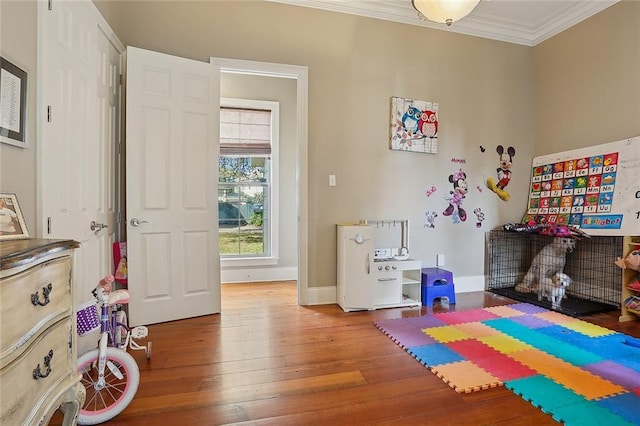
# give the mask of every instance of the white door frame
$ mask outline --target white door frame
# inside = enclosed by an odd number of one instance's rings
[[[297,83],[297,126],[296,145],[297,149],[296,174],[297,223],[298,247],[298,261],[297,296],[299,305],[306,305],[313,304],[309,297],[308,276],[308,68],[303,66],[213,57],[209,61],[219,66],[221,72],[225,72],[296,79]]]

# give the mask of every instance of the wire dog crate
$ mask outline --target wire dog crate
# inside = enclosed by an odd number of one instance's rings
[[[619,309],[621,301],[622,275],[620,270],[614,262],[621,253],[623,246],[623,237],[605,236],[596,236],[577,240],[573,251],[566,254],[566,263],[563,271],[574,280],[566,290],[567,297],[562,303],[561,312],[576,316]],[[548,244],[553,242],[554,237],[536,234],[513,232],[501,230],[494,230],[487,233],[488,257],[488,291],[520,301],[526,302],[549,308],[551,303],[544,299],[539,303],[537,293],[523,293],[515,290],[516,285],[522,282],[535,256]]]

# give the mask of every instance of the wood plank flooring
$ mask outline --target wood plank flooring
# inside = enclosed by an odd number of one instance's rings
[[[296,282],[222,285],[222,314],[195,318],[149,326],[149,337],[153,344],[152,360],[146,361],[143,353],[133,353],[141,368],[141,383],[136,397],[127,409],[108,425],[221,425],[225,424],[276,425],[536,425],[557,424],[552,418],[504,388],[496,388],[468,394],[458,394],[373,326],[375,320],[428,314],[434,311],[461,310],[514,303],[510,299],[484,292],[458,294],[456,306],[436,305],[432,308],[394,309],[345,313],[336,305],[296,306]],[[618,323],[619,311],[581,318],[640,338],[640,321]],[[61,416],[55,415],[49,425],[61,425]]]

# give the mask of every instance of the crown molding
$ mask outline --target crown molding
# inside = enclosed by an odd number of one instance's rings
[[[616,3],[621,0],[571,1],[552,18],[536,24],[500,18],[493,15],[483,14],[475,11],[470,15],[450,26],[421,19],[411,5],[410,0],[384,0],[380,1],[364,0],[266,0],[272,2],[314,8],[334,12],[350,14],[419,26],[528,46],[534,46],[544,41]]]
[[[621,0],[604,0],[602,1],[590,1],[576,2],[563,13],[545,22],[538,25],[534,33],[533,44],[534,46],[552,37],[584,20],[585,20],[607,8]]]

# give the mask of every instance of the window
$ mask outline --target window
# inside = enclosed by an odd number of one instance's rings
[[[219,249],[223,265],[228,261],[236,265],[268,264],[277,262],[277,163],[279,104],[275,102],[233,99],[221,99],[220,120],[220,147],[218,197],[219,209]]]

